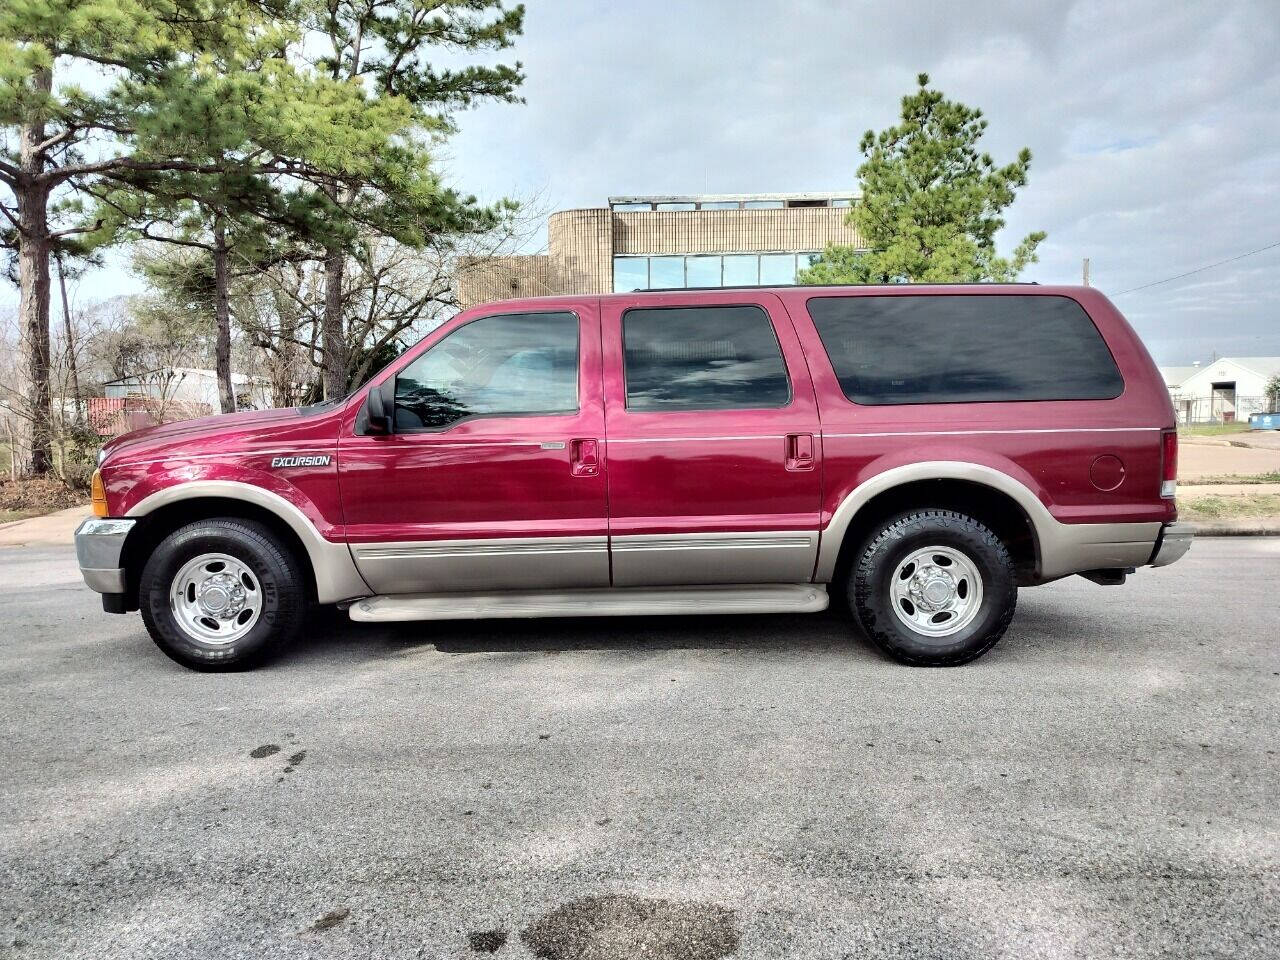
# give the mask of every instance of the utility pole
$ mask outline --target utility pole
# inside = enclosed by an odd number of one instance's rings
[[[1083,285],[1086,287],[1090,286],[1090,258],[1083,258]]]

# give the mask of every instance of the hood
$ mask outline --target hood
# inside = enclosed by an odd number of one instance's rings
[[[243,437],[251,436],[262,428],[286,422],[296,423],[311,415],[298,407],[251,411],[211,416],[157,425],[130,432],[109,440],[103,447],[104,458],[123,456],[131,458],[143,455],[173,453],[190,447],[192,453],[197,448],[207,452]]]

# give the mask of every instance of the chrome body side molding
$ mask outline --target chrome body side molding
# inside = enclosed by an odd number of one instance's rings
[[[662,589],[642,588],[610,588],[561,591],[520,591],[493,593],[429,594],[372,597],[355,602],[348,610],[353,621],[382,622],[468,619],[597,616],[791,613],[818,612],[827,608],[829,599],[823,584],[793,584],[789,585],[735,585],[671,587]]]
[[[658,586],[680,584],[798,583],[810,581],[818,547],[817,531],[737,532],[642,535],[616,535],[611,538],[613,580],[615,587]]]
[[[1048,581],[1086,570],[1145,565],[1150,558],[1161,529],[1159,522],[1142,523],[1064,524],[1058,521],[1030,489],[1012,476],[987,466],[963,461],[925,461],[894,468],[877,475],[855,488],[838,507],[822,536],[815,576],[817,582],[829,582],[832,578],[844,535],[857,512],[875,496],[903,484],[921,480],[953,479],[969,481],[992,488],[1008,495],[1020,505],[1031,521],[1036,538],[1040,580]]]
[[[358,567],[375,594],[392,594],[507,589],[521,590],[599,587],[609,586],[608,542],[605,536],[416,541],[352,544],[351,549]]]
[[[128,511],[127,517],[138,518],[168,504],[203,497],[215,497],[245,501],[264,508],[283,520],[298,537],[306,551],[316,579],[317,602],[334,603],[356,597],[367,596],[371,591],[357,569],[347,544],[327,541],[302,511],[286,499],[261,487],[237,481],[202,480],[181,483],[161,490],[145,498]]]

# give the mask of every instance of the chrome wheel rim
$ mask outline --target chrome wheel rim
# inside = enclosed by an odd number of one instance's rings
[[[977,615],[982,605],[983,587],[981,575],[973,561],[961,551],[946,546],[928,546],[911,552],[896,567],[889,588],[892,607],[899,620],[914,632],[930,638],[941,638],[955,634],[970,624]]]
[[[171,610],[180,628],[192,638],[202,643],[221,646],[235,642],[250,632],[260,618],[263,606],[263,591],[256,575],[243,561],[225,554],[211,553],[198,556],[187,562],[174,577],[170,591]]]

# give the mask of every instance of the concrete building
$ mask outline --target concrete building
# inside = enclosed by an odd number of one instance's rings
[[[611,197],[607,207],[560,211],[549,216],[546,254],[465,260],[459,267],[459,297],[463,308],[487,301],[553,294],[596,294],[640,289],[792,284],[797,274],[828,244],[861,246],[857,232],[844,221],[857,196],[848,191],[833,193]]]
[[[1168,388],[1180,423],[1246,422],[1251,414],[1267,412],[1266,385],[1271,378],[1280,374],[1280,357],[1223,357],[1208,363],[1198,363],[1189,367],[1160,367]]]

